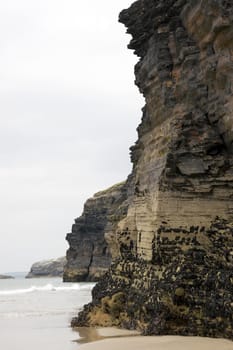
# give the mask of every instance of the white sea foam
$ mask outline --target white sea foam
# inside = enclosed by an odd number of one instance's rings
[[[21,312],[23,311],[15,312],[0,312],[0,319],[16,319],[23,318],[38,317],[42,317],[57,316],[66,315],[66,311],[47,311],[43,310],[41,311],[33,311]]]
[[[35,292],[42,292],[51,291],[55,292],[64,291],[73,291],[78,290],[76,291],[83,290],[90,290],[94,287],[94,283],[87,284],[89,285],[74,284],[67,286],[55,286],[52,284],[47,284],[43,286],[31,286],[27,288],[23,289],[2,290],[0,290],[0,296],[7,295],[12,295],[25,294]]]

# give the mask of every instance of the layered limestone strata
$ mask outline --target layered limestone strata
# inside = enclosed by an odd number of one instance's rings
[[[119,256],[118,245],[115,241],[115,223],[126,214],[126,187],[125,182],[115,185],[108,189],[97,193],[85,203],[82,216],[76,219],[72,229],[72,233],[69,233],[66,238],[70,246],[67,252],[67,263],[65,266],[63,278],[64,282],[91,281],[97,281],[108,269],[111,263],[112,256]]]
[[[136,83],[146,102],[141,123],[138,128],[138,140],[132,148],[133,171],[127,183],[128,214],[116,224],[115,239],[119,246],[119,254],[110,269],[93,290],[93,301],[73,320],[72,325],[114,325],[142,330],[144,334],[181,334],[233,338],[233,142],[233,6],[231,1],[220,0],[139,0],[120,14],[120,22],[124,23],[132,37],[129,47],[141,58],[135,68]]]
[[[34,263],[31,267],[30,271],[26,276],[26,278],[31,278],[50,277],[59,277],[63,276],[64,266],[66,262],[66,258],[65,257],[61,257],[56,259],[45,260]]]

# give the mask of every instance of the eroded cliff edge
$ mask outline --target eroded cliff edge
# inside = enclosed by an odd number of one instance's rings
[[[114,325],[142,330],[146,334],[181,334],[233,338],[233,145],[233,116],[232,112],[233,102],[232,88],[233,74],[233,6],[230,0],[139,0],[120,14],[120,22],[124,23],[132,37],[129,47],[141,58],[135,68],[136,82],[146,101],[142,121],[138,128],[138,141],[132,149],[133,171],[127,183],[128,214],[116,224],[114,241],[118,244],[119,252],[110,269],[93,290],[93,301],[73,320],[72,325]]]
[[[97,281],[107,271],[110,266],[112,258],[119,255],[118,249],[118,245],[115,241],[115,226],[119,219],[126,215],[127,209],[126,203],[127,196],[126,189],[127,187],[125,181],[103,191],[97,193],[85,202],[83,213],[80,217],[76,219],[72,227],[72,232],[68,234],[66,238],[69,244],[69,248],[66,255],[67,261],[64,269],[63,280],[66,282],[91,281]]]
[[[61,277],[63,276],[64,266],[66,262],[66,258],[64,257],[59,257],[61,258],[46,260],[36,262],[32,265],[29,272],[26,276],[26,278],[32,278],[51,277]]]

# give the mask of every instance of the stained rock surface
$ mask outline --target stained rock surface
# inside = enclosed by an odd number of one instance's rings
[[[66,262],[66,258],[64,257],[59,257],[61,258],[41,261],[34,263],[31,268],[29,273],[27,274],[26,278],[31,278],[50,277],[59,277],[63,276],[64,266]]]
[[[133,170],[127,182],[127,214],[115,224],[112,238],[118,245],[118,255],[114,257],[112,266],[93,290],[93,299],[72,322],[72,326],[81,325],[117,326],[140,329],[144,334],[175,334],[233,338],[233,91],[233,1],[221,0],[138,0],[130,8],[121,12],[119,21],[125,24],[132,37],[129,48],[134,50],[140,59],[135,68],[136,83],[145,98],[142,121],[138,128],[138,140],[131,150]]]
[[[67,263],[65,266],[63,278],[64,282],[93,281],[97,281],[108,269],[111,263],[112,257],[118,256],[118,245],[115,239],[115,223],[126,214],[126,184],[124,182],[115,185],[108,189],[97,193],[85,203],[82,216],[76,219],[72,227],[72,232],[68,234],[66,238],[70,246],[67,252]]]

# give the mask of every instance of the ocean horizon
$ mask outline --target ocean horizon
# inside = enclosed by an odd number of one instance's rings
[[[0,273],[0,275],[4,275],[11,276],[15,278],[25,278],[25,277],[28,273],[28,271],[12,271],[14,272],[10,271],[12,272],[6,272]]]

